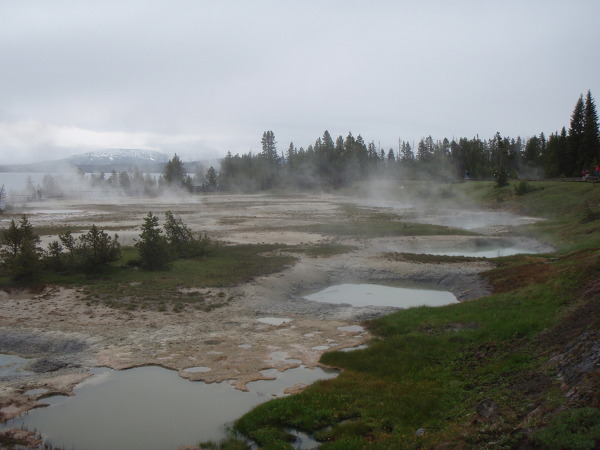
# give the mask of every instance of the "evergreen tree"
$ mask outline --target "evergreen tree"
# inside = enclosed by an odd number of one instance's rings
[[[126,193],[130,193],[132,189],[132,181],[129,175],[126,171],[123,171],[119,173],[119,184],[122,190],[123,189]]]
[[[393,148],[390,148],[387,154],[387,160],[389,164],[392,164],[396,162],[396,159]]]
[[[541,143],[539,138],[536,136],[532,136],[527,142],[523,154],[523,158],[524,162],[531,166],[536,166],[542,153]]]
[[[186,257],[190,256],[189,253],[192,249],[195,240],[191,231],[183,222],[180,216],[175,217],[171,211],[167,211],[165,214],[166,221],[164,226],[166,238],[173,252],[179,257]]]
[[[594,100],[591,95],[591,91],[588,90],[585,100],[583,126],[580,151],[580,162],[582,167],[588,168],[595,164],[600,164],[600,138],[598,124],[598,117]]]
[[[86,272],[95,272],[99,271],[120,258],[120,245],[118,241],[118,234],[111,237],[105,232],[93,224],[89,231],[79,237],[79,242],[75,249],[76,258],[78,266]]]
[[[277,183],[280,166],[280,161],[277,153],[275,137],[273,131],[264,131],[261,141],[262,150],[260,162],[259,160],[257,173],[252,174],[254,178],[258,180],[258,183],[261,189],[267,190],[273,188]]]
[[[111,172],[111,174],[107,181],[112,187],[117,187],[119,183],[119,177],[115,169],[114,168]]]
[[[422,138],[419,142],[417,149],[417,159],[421,162],[428,162],[432,159],[433,155],[432,142],[431,136],[424,139]]]
[[[0,187],[0,213],[3,213],[6,205],[5,204],[6,195],[4,183]]]
[[[400,156],[401,161],[406,162],[413,161],[415,158],[415,156],[411,146],[410,143],[402,141],[402,147],[400,152],[401,154],[401,158]]]
[[[261,139],[262,153],[263,158],[265,158],[269,165],[276,165],[278,162],[278,157],[276,149],[276,145],[275,136],[273,131],[264,131]]]
[[[170,210],[165,213],[166,220],[164,227],[166,239],[174,256],[182,258],[189,258],[202,256],[206,254],[216,247],[215,243],[210,239],[206,233],[201,233],[199,237],[195,237],[190,228],[184,224],[180,216],[175,216]]]
[[[178,155],[174,154],[173,158],[168,161],[165,167],[162,176],[167,185],[180,187],[184,186],[186,179],[186,172],[182,161]]]
[[[164,270],[170,268],[170,265],[174,258],[174,255],[168,242],[166,237],[163,235],[158,223],[158,217],[149,212],[145,218],[143,223],[139,241],[135,244],[138,249],[140,260],[140,266],[146,270]]]
[[[13,280],[30,282],[35,281],[41,272],[41,260],[42,250],[38,246],[40,239],[38,235],[34,232],[33,227],[24,214],[18,225],[12,220],[7,230],[3,232],[2,242],[0,248],[0,259]]]
[[[571,118],[569,132],[569,151],[567,160],[565,162],[565,175],[570,176],[578,175],[583,166],[584,162],[582,151],[582,144],[584,129],[584,114],[585,108],[583,98],[581,95],[576,103]]]
[[[545,176],[551,178],[565,176],[563,170],[565,165],[564,161],[567,155],[568,147],[566,130],[563,126],[560,136],[558,133],[551,134],[544,149],[543,158],[544,170]]]
[[[213,166],[210,166],[206,173],[206,183],[209,190],[213,191],[217,189],[217,175],[216,171]]]

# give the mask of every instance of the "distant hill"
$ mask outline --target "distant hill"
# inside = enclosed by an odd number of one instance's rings
[[[86,172],[105,172],[129,170],[133,167],[137,167],[144,172],[162,172],[166,163],[171,159],[169,155],[158,151],[137,149],[111,149],[94,151],[78,155],[74,155],[64,159],[27,164],[13,165],[4,165],[0,166],[0,171],[7,172],[36,172],[45,173],[58,172],[74,168],[77,168]]]
[[[63,159],[16,165],[0,165],[0,172],[58,173],[77,169],[87,173],[93,172],[97,173],[102,172],[109,173],[114,170],[118,172],[130,170],[136,166],[142,173],[163,173],[166,164],[173,156],[159,151],[138,149],[111,149],[94,151],[68,157]],[[184,161],[184,167],[188,174],[193,175],[197,169],[203,174],[211,165],[218,168],[220,164],[220,160]]]
[[[75,165],[98,165],[121,164],[159,163],[165,163],[170,159],[168,154],[161,152],[152,150],[130,149],[120,149],[114,150],[94,151],[79,155],[75,155],[65,159]]]

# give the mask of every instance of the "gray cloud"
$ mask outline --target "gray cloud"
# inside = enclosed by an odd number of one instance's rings
[[[327,128],[333,136],[354,132],[387,148],[395,146],[399,137],[410,140],[426,135],[441,137],[505,134],[526,136],[544,131],[548,133],[568,124],[569,114],[579,94],[589,89],[598,96],[600,60],[596,57],[600,31],[595,22],[600,13],[598,1],[430,1],[307,1],[303,2],[271,1],[56,1],[35,1],[0,3],[0,57],[5,69],[0,72],[1,164],[15,158],[11,149],[28,149],[20,153],[30,159],[47,144],[39,135],[22,133],[28,122],[64,133],[72,129],[71,152],[80,147],[101,147],[101,143],[122,136],[121,147],[138,142],[140,146],[171,150],[179,144],[197,155],[257,150],[263,130],[274,129],[281,150],[292,140],[298,146],[307,146]]]

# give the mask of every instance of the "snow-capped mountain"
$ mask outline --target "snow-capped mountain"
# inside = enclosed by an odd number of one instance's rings
[[[75,166],[100,165],[116,165],[121,166],[126,165],[137,166],[157,163],[164,164],[169,161],[169,155],[158,151],[137,149],[120,149],[112,150],[105,150],[93,151],[78,155],[73,155],[65,160]]]
[[[118,172],[131,170],[135,167],[144,173],[158,173],[163,172],[165,165],[173,155],[169,155],[160,151],[137,149],[110,149],[93,151],[68,157],[69,158],[18,165],[0,165],[0,172],[31,172],[48,173],[70,171],[74,168],[87,172],[102,172],[109,173],[114,170]],[[218,161],[205,162],[193,161],[184,163],[187,171],[192,174],[198,165],[207,167],[211,165],[218,166]]]

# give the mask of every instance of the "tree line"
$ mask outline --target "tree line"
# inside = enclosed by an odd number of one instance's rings
[[[219,188],[225,190],[239,189],[244,191],[265,190],[281,186],[304,188],[336,188],[373,176],[382,176],[405,179],[431,177],[449,181],[463,178],[467,175],[472,178],[489,179],[503,175],[519,178],[570,177],[580,176],[582,169],[590,169],[600,164],[600,141],[598,129],[598,118],[593,97],[589,90],[586,96],[581,95],[577,101],[571,117],[569,129],[565,128],[546,137],[543,132],[525,140],[518,136],[514,138],[496,133],[492,138],[484,139],[479,137],[435,140],[430,136],[424,137],[417,144],[399,139],[397,148],[381,149],[374,141],[366,142],[361,135],[354,137],[351,132],[345,137],[339,136],[334,140],[327,130],[310,146],[297,148],[292,141],[284,152],[277,149],[274,131],[264,131],[261,141],[261,152],[232,155],[229,151],[222,161],[218,181]]]

